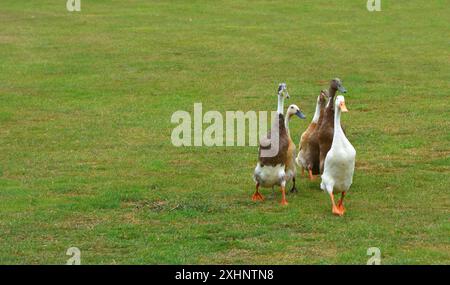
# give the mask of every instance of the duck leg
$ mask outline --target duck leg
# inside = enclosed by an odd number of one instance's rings
[[[301,176],[304,176],[305,174],[304,168],[302,166],[301,168]]]
[[[292,178],[293,182],[293,185],[290,191],[290,193],[297,193],[298,191],[295,185],[295,177]]]
[[[320,160],[319,169],[319,173],[322,174],[324,170],[324,163],[326,155],[326,152],[324,155],[323,152],[320,152],[320,158],[319,162]]]
[[[310,169],[308,170],[309,174],[309,177],[310,181],[314,181],[317,177],[318,176],[314,176],[312,173],[312,170]]]
[[[342,192],[341,195],[341,197],[339,201],[338,200],[338,204],[337,206],[338,210],[342,213],[342,216],[345,212],[345,208],[343,204],[343,202],[346,192]]]
[[[335,215],[342,216],[343,214],[338,208],[335,203],[334,199],[334,195],[332,191],[330,194],[330,196],[332,204],[332,213]]]
[[[259,192],[259,187],[260,185],[258,181],[256,184],[256,190],[252,197],[252,200],[255,201],[263,201],[264,199],[264,198]]]
[[[288,203],[286,199],[285,186],[286,182],[285,181],[281,183],[282,199],[281,203],[283,206],[287,206],[288,204]]]

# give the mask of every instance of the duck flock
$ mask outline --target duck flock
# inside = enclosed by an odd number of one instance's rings
[[[304,120],[305,116],[297,105],[291,104],[284,115],[284,100],[289,98],[285,82],[280,84],[277,91],[278,99],[278,106],[277,110],[278,118],[267,135],[261,138],[259,149],[258,162],[254,172],[254,180],[256,184],[256,190],[252,197],[252,201],[263,201],[264,197],[260,192],[260,187],[269,188],[280,187],[282,194],[281,205],[287,205],[285,188],[287,183],[292,181],[290,192],[298,192],[295,185],[296,165],[300,166],[303,176],[306,169],[312,182],[321,174],[321,181],[320,188],[329,194],[332,205],[332,214],[340,216],[344,215],[345,209],[343,203],[344,198],[352,183],[355,164],[356,151],[347,138],[340,122],[341,113],[348,112],[345,103],[345,99],[343,95],[336,96],[336,92],[347,93],[340,80],[336,78],[330,81],[329,90],[322,90],[317,98],[315,113],[311,123],[302,134],[300,139],[298,157],[296,153],[296,147],[290,136],[289,127],[289,121],[295,115]],[[342,195],[336,205],[334,198],[334,193]]]

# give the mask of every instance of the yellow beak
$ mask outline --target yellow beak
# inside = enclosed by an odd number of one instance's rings
[[[342,112],[348,112],[348,110],[345,104],[345,102],[341,102],[340,104],[340,108]]]

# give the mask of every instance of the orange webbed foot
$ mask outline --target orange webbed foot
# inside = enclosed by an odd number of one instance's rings
[[[342,216],[345,212],[345,208],[343,204],[341,203],[339,204],[338,204],[337,208],[340,213],[341,211]]]
[[[287,199],[286,201],[285,199],[281,201],[281,205],[283,206],[287,206],[288,204]]]
[[[344,213],[340,210],[339,209],[338,207],[334,206],[332,209],[332,213],[335,215],[339,216],[343,216]]]
[[[310,181],[316,181],[317,180],[319,176],[318,175],[314,175],[309,177]]]
[[[253,194],[252,199],[254,201],[263,201],[264,199],[264,197],[258,192],[257,192]]]

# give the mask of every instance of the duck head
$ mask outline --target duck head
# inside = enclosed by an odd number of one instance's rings
[[[339,108],[341,112],[348,112],[348,110],[345,104],[345,100],[344,96],[340,95],[336,97],[335,105],[336,109]]]
[[[294,115],[295,115],[301,119],[305,119],[306,117],[297,105],[293,104],[288,107],[286,114],[289,119]]]
[[[325,106],[329,98],[329,94],[328,90],[324,90],[326,89],[322,90],[321,90],[318,100],[318,104],[323,107]]]
[[[278,92],[277,90],[278,96],[284,97],[288,99],[289,99],[290,96],[289,95],[287,89],[286,83],[280,83],[278,87]]]
[[[330,87],[335,90],[339,90],[342,93],[346,93],[347,91],[342,84],[341,80],[338,78],[334,78],[336,79],[332,79],[330,83]]]

